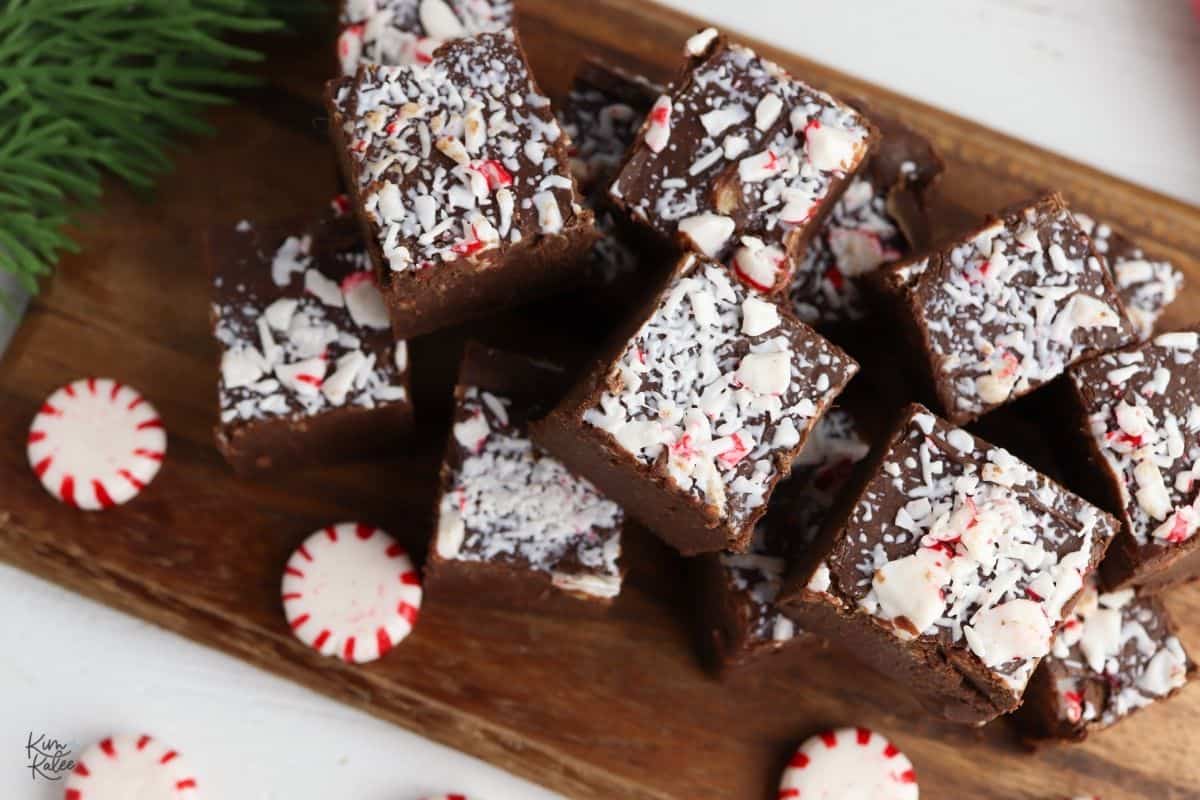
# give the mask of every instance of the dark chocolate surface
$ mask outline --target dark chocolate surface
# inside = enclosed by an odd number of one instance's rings
[[[804,442],[813,424],[857,371],[857,365],[832,344],[744,286],[724,266],[691,255],[684,260],[636,334],[621,348],[613,363],[592,379],[597,385],[578,411],[587,436],[600,437],[630,460],[690,498],[702,516],[729,531],[729,547],[743,551],[773,489]]]
[[[1070,381],[1090,439],[1096,476],[1109,487],[1108,495],[1117,499],[1124,532],[1106,567],[1106,580],[1113,585],[1141,584],[1161,572],[1168,583],[1188,579],[1198,575],[1194,562],[1185,572],[1182,559],[1200,546],[1200,512],[1196,511],[1200,501],[1200,439],[1200,360],[1200,328],[1160,335],[1143,345],[1111,353],[1076,366],[1070,373]]]
[[[624,514],[617,505],[601,496],[588,482],[577,477],[531,442],[526,432],[528,421],[548,411],[561,392],[567,376],[557,367],[477,345],[468,347],[456,392],[454,423],[442,472],[437,534],[432,551],[435,560],[488,563],[547,574],[556,587],[571,593],[607,599],[619,593],[621,581],[619,562]]]
[[[222,367],[218,385],[221,425],[232,427],[272,419],[300,420],[344,407],[372,408],[393,404],[410,405],[406,343],[394,341],[369,264],[350,219],[330,213],[319,219],[261,226],[245,221],[232,230],[214,232],[210,238],[213,332],[220,346]]]
[[[1088,215],[1075,212],[1074,217],[1091,238],[1097,251],[1104,255],[1118,293],[1140,337],[1145,340],[1152,336],[1155,325],[1167,306],[1174,301],[1183,285],[1183,276],[1170,262],[1150,256],[1141,247],[1106,223],[1098,222]]]
[[[814,541],[833,503],[834,497],[851,473],[855,464],[867,455],[869,447],[862,438],[852,415],[841,408],[834,408],[818,421],[793,466],[791,475],[777,486],[766,514],[757,526],[748,553],[722,553],[717,555],[723,572],[720,585],[706,587],[706,591],[725,592],[747,621],[744,641],[726,643],[731,650],[745,651],[774,650],[785,645],[802,633],[776,604],[789,559]],[[738,653],[730,653],[728,658],[738,658]]]
[[[427,62],[435,49],[447,40],[488,32],[495,32],[514,24],[514,10],[512,0],[342,0],[339,19],[342,30],[338,40],[338,56],[344,74],[353,74],[361,63],[400,65]]]
[[[543,236],[555,236],[577,225],[590,226],[591,215],[580,207],[568,166],[566,141],[546,99],[533,80],[514,33],[509,31],[450,42],[438,50],[431,65],[411,67],[363,66],[355,77],[330,84],[335,123],[344,127],[344,138],[367,228],[382,250],[383,265],[393,273],[471,265],[481,270],[498,264],[513,245]]]
[[[941,421],[919,406],[909,408],[893,441],[879,453],[864,486],[853,498],[847,519],[835,527],[829,553],[806,588],[829,599],[849,614],[864,615],[892,633],[899,647],[937,647],[987,693],[1013,708],[1032,670],[1049,648],[1052,631],[1068,612],[1086,577],[1093,571],[1116,529],[1115,520],[1043,477],[1011,455]]]
[[[783,69],[740,46],[730,44],[710,29],[693,37],[686,46],[687,64],[667,94],[657,102],[612,188],[611,197],[630,214],[670,240],[680,238],[708,256],[722,259],[737,251],[746,279],[769,290],[783,285],[789,268],[781,264],[794,258],[866,156],[875,133],[857,111],[791,77]],[[754,237],[755,243],[741,242],[741,237]]]
[[[1040,387],[1080,360],[1131,343],[1137,336],[1120,302],[1103,261],[1058,195],[1051,194],[1011,211],[928,256],[887,269],[879,274],[898,296],[900,311],[913,328],[931,384],[945,415],[954,422],[966,422]]]
[[[929,141],[904,124],[865,109],[879,129],[882,137],[863,169],[855,176],[819,231],[811,240],[793,278],[787,294],[798,317],[810,325],[819,326],[861,319],[869,310],[859,288],[859,279],[883,265],[903,259],[926,248],[930,242],[930,228],[923,195],[940,176],[944,166]]]
[[[1056,638],[1053,650],[1041,663],[1033,680],[1041,685],[1036,708],[1022,711],[1024,721],[1037,720],[1035,735],[1082,739],[1088,732],[1111,726],[1138,710],[1166,698],[1184,686],[1195,668],[1174,631],[1174,626],[1164,606],[1154,597],[1136,596],[1132,590],[1100,595],[1090,585]]]

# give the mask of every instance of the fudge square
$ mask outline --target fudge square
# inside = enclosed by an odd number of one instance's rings
[[[762,291],[781,292],[787,289],[791,272],[807,244],[863,162],[878,134],[857,110],[793,78],[779,66],[707,29],[687,41],[687,62],[669,91],[656,102],[610,191],[611,198],[631,216],[660,234],[720,261],[732,257],[739,277]]]
[[[1117,521],[1033,470],[1013,456],[939,419],[915,403],[904,412],[897,429],[866,465],[862,484],[843,494],[820,540],[799,557],[781,596],[781,606],[803,629],[842,642],[866,663],[910,686],[932,711],[959,722],[980,724],[1018,707],[1026,685],[1040,659],[1050,651],[1053,633],[1069,612],[1087,577],[1093,572],[1117,528]]]
[[[388,67],[365,64],[354,77],[331,81],[326,88],[332,130],[397,337],[417,335],[522,302],[579,281],[586,271],[584,256],[596,238],[591,212],[581,206],[568,165],[568,142],[532,77],[514,32],[510,30],[452,41],[440,48],[429,65]]]
[[[341,32],[337,42],[337,51],[343,74],[352,75],[362,62],[389,65],[401,65],[430,62],[437,48],[447,41],[486,32],[496,32],[512,26],[514,21],[512,0],[343,0],[340,13]]]
[[[817,638],[801,630],[775,605],[790,558],[815,540],[838,491],[850,476],[854,465],[867,456],[869,449],[851,412],[836,406],[818,421],[792,467],[791,475],[776,488],[766,513],[755,529],[748,553],[703,554],[692,561],[700,599],[702,649],[708,661],[722,674],[763,661],[763,656],[803,650]]]
[[[426,567],[426,589],[433,595],[469,602],[499,602],[514,608],[541,606],[561,595],[583,599],[593,608],[605,607],[621,592],[622,570],[618,563],[624,517],[622,509],[531,442],[527,433],[528,420],[545,412],[567,386],[566,374],[559,367],[471,343],[467,348],[455,393],[454,422],[440,478],[436,533]]]
[[[1200,576],[1200,407],[1200,328],[1158,335],[1149,343],[1105,355],[1079,365],[1069,372],[1069,392],[1081,418],[1080,425],[1091,471],[1086,477],[1088,486],[1098,487],[1102,503],[1119,515],[1123,527],[1101,571],[1107,588],[1133,586],[1161,587]]]
[[[814,327],[831,326],[863,319],[870,311],[859,287],[863,278],[886,264],[896,262],[928,248],[932,234],[924,197],[943,172],[944,164],[928,140],[901,122],[865,109],[881,132],[881,140],[861,171],[855,176],[800,260],[787,293],[797,317]]]
[[[1187,655],[1165,607],[1154,597],[1136,595],[1132,588],[1102,595],[1089,583],[1071,615],[1054,640],[1052,651],[1040,664],[1031,681],[1016,719],[1030,737],[1082,741],[1088,734],[1109,727],[1138,710],[1160,700],[1167,699],[1183,687],[1195,672],[1195,665]]]
[[[246,222],[214,232],[208,237],[208,256],[212,287],[211,323],[221,353],[218,381],[219,421],[215,433],[217,447],[238,473],[322,463],[380,453],[396,447],[412,424],[407,348],[392,337],[388,317],[353,220],[326,215],[320,219],[261,226]]]
[[[740,282],[723,265],[689,254],[680,260],[659,294],[629,321],[630,334],[619,337],[615,354],[595,367],[548,417],[534,425],[535,440],[622,505],[633,516],[685,555],[723,550],[746,551],[776,483],[785,476],[813,426],[857,370],[857,364],[836,347]]]
[[[1026,394],[1061,375],[1067,367],[1083,359],[1130,344],[1137,338],[1101,257],[1058,194],[1048,194],[1022,207],[1005,212],[960,239],[917,260],[900,263],[874,274],[880,287],[894,299],[897,313],[912,339],[932,395],[947,418],[960,425]]]
[[[1076,212],[1075,218],[1092,239],[1095,249],[1105,256],[1119,295],[1141,339],[1149,339],[1158,320],[1167,306],[1175,300],[1183,284],[1183,276],[1170,262],[1150,257],[1131,240],[1105,223],[1098,222],[1089,216]]]

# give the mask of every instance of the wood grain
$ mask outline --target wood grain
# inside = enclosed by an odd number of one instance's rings
[[[338,185],[317,102],[322,80],[334,71],[330,37],[267,42],[274,54],[262,71],[270,85],[213,114],[217,136],[190,144],[155,196],[147,201],[111,186],[102,209],[78,231],[84,253],[65,259],[57,276],[33,304],[0,368],[0,558],[520,774],[574,798],[692,799],[771,798],[780,768],[799,739],[831,724],[864,724],[886,731],[913,758],[925,797],[1050,798],[1088,791],[1118,798],[1195,798],[1200,780],[1199,692],[1190,691],[1080,745],[1026,754],[1003,722],[971,731],[929,719],[899,687],[830,650],[815,650],[800,668],[771,668],[721,686],[700,670],[692,645],[689,596],[679,559],[644,535],[631,538],[629,584],[610,616],[598,621],[427,604],[415,634],[381,662],[357,668],[317,657],[289,635],[278,603],[279,574],[291,548],[318,526],[347,517],[383,525],[420,554],[429,535],[437,463],[461,331],[419,340],[413,346],[420,433],[392,460],[250,481],[235,480],[212,447],[215,367],[200,249],[201,233],[211,225],[308,212],[327,200]],[[941,233],[1043,186],[1063,190],[1075,204],[1117,224],[1177,263],[1200,286],[1200,211],[786,53],[760,48],[812,82],[839,93],[861,96],[933,137],[950,166],[938,202]],[[71,512],[46,496],[26,466],[23,440],[40,401],[58,385],[86,374],[108,374],[142,388],[169,423],[170,455],[155,484],[131,505],[101,514]],[[638,0],[522,0],[521,29],[536,71],[549,92],[560,93],[580,56],[597,53],[665,77],[696,21]],[[1200,648],[1200,590],[1192,586],[1170,597],[1186,640]],[[1190,287],[1168,315],[1168,324],[1200,319],[1200,289]],[[501,343],[531,326],[510,316],[472,331]],[[587,339],[591,331],[558,330],[556,334]]]

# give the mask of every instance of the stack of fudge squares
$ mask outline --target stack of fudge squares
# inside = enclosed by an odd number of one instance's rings
[[[414,422],[406,341],[571,288],[611,289],[621,318],[585,368],[470,343],[460,367],[424,573],[430,597],[584,611],[606,608],[623,588],[622,531],[634,520],[688,558],[702,654],[717,674],[762,668],[831,641],[903,684],[936,715],[977,725],[1013,711],[1030,736],[1076,740],[1180,689],[1195,670],[1157,593],[1200,574],[1200,329],[1155,334],[1155,321],[1180,288],[1179,274],[1106,225],[1070,211],[1058,194],[1045,193],[935,247],[927,199],[944,166],[926,138],[855,100],[839,101],[709,28],[684,42],[681,67],[666,88],[614,66],[586,60],[561,107],[540,91],[518,37],[512,3],[495,0],[346,0],[337,50],[344,75],[328,82],[325,103],[347,193],[311,219],[264,225],[246,222],[211,236],[214,333],[220,345],[218,448],[242,475],[400,449]],[[1067,415],[1070,489],[964,427],[1035,394]],[[916,378],[916,391],[865,388],[858,363],[836,342],[870,318],[905,332],[880,344]]]

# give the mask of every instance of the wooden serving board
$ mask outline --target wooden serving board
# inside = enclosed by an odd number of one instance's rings
[[[413,347],[420,433],[394,460],[244,482],[234,479],[213,447],[215,353],[209,334],[200,235],[212,225],[310,212],[333,195],[338,183],[317,100],[322,81],[335,72],[329,36],[267,41],[266,87],[213,114],[214,138],[190,142],[152,200],[139,199],[115,185],[79,233],[83,254],[68,258],[31,308],[0,368],[0,558],[580,799],[772,798],[779,772],[798,740],[831,724],[869,725],[887,733],[913,758],[925,798],[1049,798],[1094,791],[1107,798],[1194,798],[1200,790],[1200,691],[1190,691],[1080,745],[1027,754],[1003,722],[973,731],[932,720],[898,686],[830,650],[814,650],[800,666],[776,666],[722,685],[703,672],[695,655],[682,561],[643,535],[627,543],[633,573],[612,614],[601,620],[445,607],[430,599],[413,636],[379,663],[356,667],[317,657],[291,637],[281,613],[278,581],[289,551],[311,530],[342,518],[360,519],[384,526],[421,554],[427,541],[450,385],[462,332],[418,340]],[[798,57],[762,47],[798,75],[836,93],[860,96],[930,135],[949,163],[938,206],[942,232],[1044,187],[1060,188],[1077,205],[1122,227],[1181,266],[1191,283],[1168,316],[1168,325],[1200,320],[1200,211]],[[24,461],[29,421],[46,395],[70,379],[95,374],[112,376],[143,389],[165,418],[171,439],[167,461],[156,482],[131,505],[95,515],[68,510],[43,492]],[[541,82],[554,95],[562,92],[578,58],[592,52],[665,78],[698,22],[639,0],[520,0],[522,34]],[[1170,596],[1186,641],[1200,649],[1200,587]],[[504,339],[503,319],[481,332]]]

